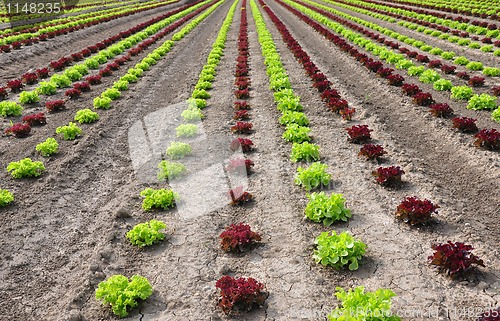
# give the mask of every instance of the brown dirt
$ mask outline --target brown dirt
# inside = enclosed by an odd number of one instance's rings
[[[472,148],[470,136],[457,134],[449,128],[449,123],[432,118],[401,95],[399,90],[386,85],[274,2],[266,1],[322,70],[357,111],[354,123],[368,124],[373,130],[374,140],[382,144],[389,153],[385,163],[401,165],[406,172],[402,189],[389,190],[375,185],[369,173],[378,165],[360,160],[356,155],[359,147],[348,143],[344,128],[350,125],[327,111],[299,65],[287,49],[276,30],[265,16],[295,91],[302,99],[315,141],[321,146],[322,161],[328,164],[334,180],[328,191],[344,194],[354,215],[348,223],[326,228],[303,219],[303,209],[307,202],[305,192],[292,183],[297,165],[289,161],[290,146],[281,139],[282,132],[265,71],[253,20],[248,6],[250,52],[252,121],[255,130],[250,136],[257,148],[248,156],[256,163],[254,173],[244,182],[256,200],[245,207],[232,207],[219,202],[203,215],[192,215],[210,199],[219,200],[227,190],[228,183],[223,174],[221,161],[227,157],[221,150],[234,136],[229,133],[234,98],[232,94],[239,22],[239,8],[229,32],[225,52],[204,113],[203,136],[193,141],[194,155],[188,158],[190,179],[172,185],[175,190],[192,188],[177,211],[144,213],[139,192],[146,187],[160,188],[167,185],[156,181],[156,166],[171,138],[170,134],[180,121],[177,113],[191,93],[231,2],[224,4],[180,42],[108,111],[100,111],[101,119],[96,124],[83,126],[84,136],[73,142],[61,142],[60,154],[47,160],[35,154],[34,145],[54,133],[55,127],[69,122],[76,108],[91,107],[91,100],[118,78],[118,73],[88,95],[70,104],[70,110],[50,116],[49,124],[22,140],[0,136],[0,167],[5,168],[9,162],[25,157],[44,161],[48,171],[40,179],[12,180],[6,171],[0,172],[0,186],[15,193],[16,203],[0,210],[0,305],[0,314],[11,320],[116,320],[109,309],[93,298],[97,283],[114,274],[141,274],[151,281],[155,293],[132,312],[127,320],[216,320],[227,319],[216,307],[215,281],[223,275],[251,276],[264,283],[270,295],[264,308],[232,319],[245,320],[322,320],[338,303],[332,296],[336,286],[349,287],[363,284],[370,290],[385,286],[396,291],[395,308],[407,313],[414,311],[438,311],[439,316],[407,317],[403,320],[469,320],[452,314],[454,308],[496,306],[500,300],[500,283],[498,203],[499,154]],[[336,271],[316,265],[311,256],[314,239],[321,231],[347,229],[368,244],[368,254],[357,272]],[[451,281],[428,266],[425,259],[431,254],[430,244],[449,240],[472,243],[487,265],[461,282]],[[441,206],[435,227],[414,229],[395,221],[392,214],[403,196],[414,194],[431,199]],[[230,256],[218,249],[218,235],[228,223],[246,222],[263,235],[263,243],[247,254]],[[124,235],[133,225],[154,218],[166,221],[170,235],[167,241],[148,249],[138,250],[129,245]],[[193,199],[201,202],[191,211],[187,206]],[[492,123],[479,115],[482,127]],[[455,108],[462,114],[470,116],[470,111]]]

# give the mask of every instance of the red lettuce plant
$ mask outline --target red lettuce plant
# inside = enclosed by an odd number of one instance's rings
[[[16,50],[20,49],[22,44],[20,43],[22,42],[16,41],[15,41],[11,43],[12,48]]]
[[[60,59],[56,61],[51,61],[49,65],[50,65],[50,67],[56,71],[62,71],[66,66],[66,60],[63,58]]]
[[[13,93],[19,92],[23,87],[23,85],[22,81],[18,79],[15,79],[7,82],[7,87],[10,88]]]
[[[368,125],[355,125],[353,126],[345,129],[350,137],[349,140],[352,143],[362,143],[370,139],[371,139],[371,137],[370,133],[372,130],[368,128]]]
[[[236,138],[231,142],[230,147],[231,150],[234,151],[238,150],[241,146],[242,151],[244,152],[248,152],[252,150],[253,148],[253,143],[250,139],[240,138]]]
[[[446,74],[454,74],[456,70],[456,66],[444,65],[441,67],[441,71]]]
[[[38,79],[38,77],[37,73],[33,72],[29,72],[22,75],[22,79],[26,84],[31,85],[36,83]]]
[[[395,74],[393,75],[391,75],[387,76],[388,84],[394,86],[398,87],[402,86],[405,79],[401,75]]]
[[[458,78],[459,77],[461,79],[465,80],[469,80],[470,78],[469,74],[466,72],[460,72],[456,74]]]
[[[428,63],[430,61],[428,57],[429,56],[424,55],[420,55],[420,54],[415,57],[416,60],[422,63]]]
[[[248,110],[237,110],[234,115],[233,118],[233,119],[238,120],[245,120],[250,118],[250,116]]]
[[[434,103],[434,101],[431,94],[429,93],[425,93],[422,92],[418,93],[413,96],[413,102],[418,105],[421,106],[429,106]]]
[[[437,209],[439,206],[434,204],[430,201],[426,199],[422,200],[416,197],[406,197],[398,206],[396,212],[396,217],[412,225],[416,225],[428,223],[431,219],[431,213],[437,213]]]
[[[33,114],[22,117],[22,121],[26,123],[32,127],[34,126],[41,125],[45,125],[46,123],[46,118],[44,113],[42,112],[34,114]]]
[[[238,121],[235,125],[231,127],[231,131],[242,134],[248,134],[250,133],[253,126],[253,124],[248,122],[244,122]]]
[[[253,195],[246,191],[244,191],[243,186],[239,186],[235,188],[228,191],[228,197],[229,197],[231,201],[231,205],[241,205],[245,203],[249,202],[253,199]]]
[[[251,169],[254,165],[254,163],[252,160],[248,159],[240,158],[236,158],[238,159],[232,159],[230,160],[228,166],[227,164],[226,170],[231,173],[243,173],[244,170],[247,175],[250,175]]]
[[[120,67],[118,63],[114,62],[110,63],[107,64],[105,69],[108,68],[113,71],[115,71],[119,69]]]
[[[248,76],[248,73],[249,71],[247,67],[239,67],[241,68],[237,68],[235,72],[235,76],[237,77]]]
[[[446,103],[439,103],[437,104],[431,104],[429,107],[429,111],[436,117],[448,117],[453,113],[453,109]]]
[[[491,150],[500,150],[500,132],[499,132],[495,129],[483,129],[473,137],[477,138],[476,139],[474,143],[476,146]]]
[[[247,77],[237,77],[235,82],[235,86],[240,90],[242,90],[247,89],[250,85],[250,79]]]
[[[382,62],[378,61],[368,61],[370,62],[366,62],[365,65],[369,70],[373,72],[377,72],[380,68],[383,68],[383,66]]]
[[[249,98],[250,95],[249,90],[247,87],[246,89],[240,90],[238,89],[234,91],[236,98],[241,99],[245,99]]]
[[[381,145],[367,144],[366,144],[362,147],[361,147],[360,151],[357,155],[365,157],[369,160],[374,160],[379,158],[383,155],[387,153]]]
[[[389,167],[380,167],[372,172],[372,176],[376,177],[376,182],[381,185],[384,186],[389,186],[394,185],[397,183],[401,182],[401,177],[405,172],[398,166],[391,166]]]
[[[144,50],[140,47],[134,47],[136,48],[132,48],[128,50],[128,54],[130,54],[132,56],[136,56]]]
[[[81,53],[83,57],[87,57],[91,56],[92,52],[91,53],[90,49],[86,48],[87,49],[83,49],[80,53]]]
[[[84,79],[91,85],[96,85],[101,83],[101,76],[99,75],[92,75],[94,76],[89,76]]]
[[[493,86],[491,90],[493,95],[496,96],[500,96],[500,86]]]
[[[236,111],[243,110],[248,110],[250,109],[250,105],[245,101],[235,101],[233,107]]]
[[[469,86],[478,87],[484,86],[485,78],[483,77],[477,76],[473,76],[475,77],[471,77],[468,81]]]
[[[341,97],[337,90],[333,89],[330,88],[322,92],[321,97],[323,101],[328,101],[333,98],[337,98],[337,99],[341,98]]]
[[[478,131],[478,126],[474,123],[478,120],[476,119],[465,117],[454,117],[456,118],[452,118],[453,128],[456,128],[462,132],[467,133],[474,133]]]
[[[73,88],[78,90],[82,92],[87,92],[91,90],[89,82],[83,81],[84,82],[75,83],[73,86]]]
[[[49,101],[45,103],[46,108],[49,112],[53,112],[60,111],[64,109],[65,109],[65,101],[63,100],[55,100],[53,101]]]
[[[230,314],[233,310],[240,311],[250,311],[253,307],[255,305],[261,306],[266,300],[268,295],[265,291],[264,285],[252,278],[235,278],[228,276],[224,276],[216,282],[216,287],[220,290],[221,298],[219,299],[218,306],[222,309],[225,314]]]
[[[1,45],[0,48],[1,51],[7,53],[11,51],[11,47],[8,45]]]
[[[0,99],[6,99],[8,95],[7,88],[5,87],[0,87]]]
[[[327,101],[327,107],[333,112],[339,113],[340,111],[345,109],[348,108],[348,103],[346,100],[339,98],[332,98]]]
[[[83,60],[83,54],[79,53],[75,53],[71,54],[71,57],[73,61],[79,61]]]
[[[79,90],[75,88],[72,88],[65,91],[65,95],[69,97],[71,99],[77,98],[81,96],[82,92]]]
[[[355,113],[356,109],[354,108],[350,108],[346,107],[339,112],[344,120],[351,121],[352,119],[352,115]]]
[[[445,273],[452,278],[460,277],[462,276],[471,269],[473,264],[485,267],[483,261],[470,252],[474,249],[471,245],[465,245],[464,243],[447,241],[447,243],[437,244],[432,244],[432,249],[435,251],[428,259],[431,265],[437,266],[439,271]]]
[[[318,81],[313,84],[313,87],[317,89],[319,93],[320,91],[321,93],[330,88],[331,84],[329,81],[325,80],[321,81]]]
[[[251,231],[251,227],[243,223],[237,224],[232,224],[223,231],[219,236],[221,240],[221,248],[226,252],[243,252],[245,249],[247,247],[255,242],[261,241],[261,237],[259,233]]]
[[[410,51],[406,52],[406,55],[410,58],[416,58],[418,56],[418,52],[414,51]]]
[[[109,66],[99,71],[99,75],[103,77],[111,76],[113,72],[112,71],[112,70]]]
[[[50,71],[50,69],[45,67],[45,68],[36,69],[36,72],[39,78],[43,79],[48,78]]]
[[[5,131],[6,134],[11,134],[18,138],[22,138],[28,136],[31,130],[31,126],[29,124],[21,123],[17,123],[7,128]]]
[[[422,92],[420,88],[416,85],[412,84],[403,84],[402,87],[404,94],[411,97],[417,94]]]

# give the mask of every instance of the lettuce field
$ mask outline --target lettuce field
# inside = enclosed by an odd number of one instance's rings
[[[190,320],[465,321],[500,320],[500,2],[490,0],[155,0],[51,2],[3,1],[0,13],[0,316],[11,321]]]

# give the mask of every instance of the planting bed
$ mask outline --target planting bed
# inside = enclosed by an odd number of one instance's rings
[[[21,104],[19,100],[51,78],[25,83],[20,94],[6,89],[0,114],[0,182],[0,314],[7,320],[118,320],[118,314],[129,320],[338,320],[332,311],[341,306],[342,293],[363,285],[367,293],[386,288],[393,292],[392,316],[380,320],[403,320],[477,320],[482,312],[500,307],[500,137],[500,113],[499,108],[471,109],[473,98],[457,101],[448,90],[436,90],[435,82],[424,82],[397,63],[404,58],[451,81],[453,86],[467,86],[467,81],[403,54],[389,58],[387,41],[466,72],[472,77],[484,75],[374,30],[333,13],[337,10],[491,67],[500,66],[498,56],[406,28],[396,22],[389,22],[349,9],[380,4],[495,23],[498,18],[440,11],[434,6],[424,10],[417,1],[224,0],[218,1],[180,1],[105,22],[1,55],[0,87],[22,75],[146,22],[152,25],[116,39],[107,49],[137,34],[144,36],[118,52],[77,81],[51,95],[39,94],[39,102]],[[127,295],[134,299],[121,309],[102,302],[106,279],[118,275],[126,276],[130,288],[144,276],[152,286]],[[443,265],[439,254],[449,241],[473,245],[472,256],[458,270]],[[433,104],[446,104],[454,110],[443,118],[432,115],[445,105],[429,106],[418,96],[406,95],[410,84],[431,95]],[[128,231],[147,221],[165,234],[144,240]],[[15,163],[26,158],[42,162],[27,178],[16,178]],[[452,117],[476,118],[477,132],[469,133],[453,128]],[[499,77],[486,77],[485,86],[472,88],[473,93],[493,95],[492,88],[500,85]],[[64,139],[62,126],[78,126],[76,139]],[[66,73],[84,60],[70,62],[58,72],[49,67],[50,75]],[[9,115],[4,102],[17,102],[24,110]],[[40,150],[50,153],[48,137],[56,139],[58,151],[47,157]],[[320,179],[308,180],[312,168],[325,168]],[[101,83],[82,84],[86,77],[101,74]],[[355,314],[367,307],[343,302]],[[64,109],[51,111],[57,100],[64,100]],[[152,19],[160,16],[169,22],[159,26]],[[90,57],[112,52],[103,48]],[[148,196],[166,194],[163,201]],[[45,113],[27,120],[23,116]],[[454,248],[469,249],[457,243]]]

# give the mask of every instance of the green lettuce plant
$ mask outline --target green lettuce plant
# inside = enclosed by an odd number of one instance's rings
[[[286,141],[291,142],[298,143],[307,142],[311,141],[311,136],[310,138],[309,134],[311,130],[309,127],[300,126],[296,124],[292,123],[288,125],[287,125],[286,129],[282,136]]]
[[[494,96],[492,96],[484,93],[480,95],[475,94],[471,97],[466,108],[468,109],[475,110],[482,110],[484,109],[493,110],[497,108],[496,99],[498,99]]]
[[[170,208],[175,206],[175,200],[178,199],[178,195],[171,190],[167,189],[163,189],[155,190],[151,188],[147,188],[140,192],[140,196],[145,198],[144,199],[142,204],[142,208],[146,211],[150,211],[153,209],[159,209],[166,210]]]
[[[0,104],[0,115],[1,117],[12,116],[21,116],[22,114],[23,107],[18,104],[14,102],[6,101],[1,101]]]
[[[308,191],[328,185],[332,176],[326,172],[328,166],[319,162],[314,162],[307,168],[298,167],[297,172],[294,181],[296,185],[302,186]]]
[[[401,321],[400,317],[391,313],[391,299],[395,296],[394,292],[388,289],[378,289],[373,292],[365,292],[365,289],[362,285],[357,287],[346,292],[342,287],[337,287],[335,295],[341,303],[341,306],[334,309],[327,317],[329,321],[338,321],[342,320],[349,321],[366,321],[370,320],[375,321]],[[376,320],[372,317],[376,315]]]
[[[19,100],[21,104],[31,104],[39,102],[40,100],[38,93],[35,91],[24,91],[20,93]]]
[[[38,161],[33,161],[29,158],[25,158],[17,162],[10,162],[7,167],[7,171],[11,173],[12,177],[18,179],[18,178],[33,177],[37,177],[41,175],[45,171],[45,167],[42,162]]]
[[[36,145],[36,151],[38,151],[42,156],[47,157],[48,157],[58,152],[59,145],[58,143],[54,138],[50,137],[43,142]]]
[[[313,256],[316,262],[326,266],[331,266],[335,268],[340,269],[347,265],[348,265],[349,270],[358,270],[359,263],[366,251],[366,245],[361,241],[354,238],[349,232],[345,231],[338,234],[334,231],[329,232],[323,232],[315,239],[315,243],[317,246]]]
[[[181,137],[188,138],[196,136],[198,133],[198,126],[194,124],[180,124],[176,129],[176,133],[177,137]]]
[[[129,279],[122,275],[114,275],[105,281],[99,283],[98,288],[95,294],[96,299],[100,299],[104,301],[104,304],[110,304],[114,313],[120,317],[126,317],[128,314],[128,310],[137,306],[138,304],[137,300],[140,299],[145,300],[152,294],[153,289],[148,280],[140,275],[134,275]]]
[[[126,236],[129,240],[131,244],[141,247],[150,246],[156,243],[165,239],[165,235],[159,231],[167,227],[165,223],[154,219],[148,222],[135,225],[131,230],[127,232]]]
[[[187,172],[187,169],[185,165],[181,163],[171,162],[163,160],[158,165],[159,170],[158,177],[159,180],[170,180],[175,179],[182,176],[183,175]]]
[[[192,152],[192,148],[189,144],[180,142],[172,142],[166,151],[166,155],[173,160],[185,158],[184,157],[191,154]]]
[[[83,109],[76,112],[75,118],[73,119],[81,124],[86,123],[91,123],[96,122],[100,118],[99,114],[87,108],[88,109]]]
[[[56,134],[62,134],[64,140],[72,140],[76,139],[76,137],[81,135],[82,134],[82,130],[75,123],[71,122],[68,123],[70,124],[63,126],[57,127],[56,130]]]
[[[292,162],[296,162],[303,161],[309,162],[318,161],[320,158],[320,154],[319,152],[320,146],[307,142],[301,143],[293,143],[292,148],[291,156],[290,158]]]
[[[309,201],[304,211],[306,217],[315,222],[323,222],[324,226],[329,226],[335,222],[340,221],[347,221],[352,215],[350,210],[345,207],[346,199],[340,194],[333,193],[328,197],[323,191],[318,193],[307,194]]]
[[[451,98],[459,100],[469,100],[473,95],[473,89],[467,86],[455,86],[451,88]]]
[[[10,204],[14,201],[14,194],[9,191],[4,189],[0,189],[0,207],[4,207]]]

